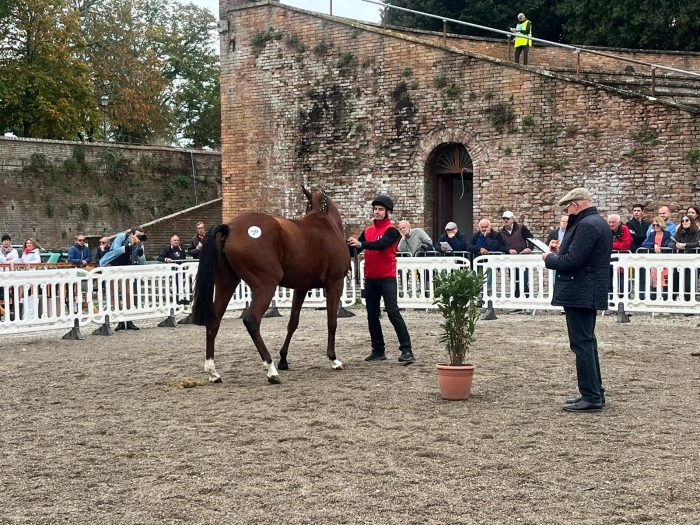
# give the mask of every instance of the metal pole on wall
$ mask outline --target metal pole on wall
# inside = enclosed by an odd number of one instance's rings
[[[194,199],[194,204],[197,205],[198,203],[197,193],[196,182],[196,168],[195,163],[194,156],[192,151],[190,151],[191,164],[192,174],[193,185]]]
[[[331,0],[329,0],[330,4],[329,13],[332,17],[333,14],[333,1]]]
[[[108,95],[104,94],[100,98],[100,104],[103,114],[103,140],[107,142],[107,110],[109,103],[109,99]]]

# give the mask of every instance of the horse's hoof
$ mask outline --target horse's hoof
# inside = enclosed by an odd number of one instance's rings
[[[269,377],[268,378],[268,382],[271,384],[280,384],[281,382],[279,376],[271,376]]]
[[[333,367],[333,370],[342,371],[340,370],[345,370],[346,366],[343,364],[341,364],[341,365]]]
[[[222,383],[222,378],[220,377],[216,377],[218,378],[211,379],[211,377],[209,381],[212,383]]]
[[[278,366],[278,370],[289,370],[289,365],[287,361],[279,361]]]

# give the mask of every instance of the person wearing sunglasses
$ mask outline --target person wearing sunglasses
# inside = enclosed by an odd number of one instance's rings
[[[675,237],[675,239],[673,236],[668,246],[680,252],[686,252],[696,250],[700,245],[700,231],[695,221],[689,215],[684,215],[679,226],[678,226]]]
[[[89,248],[86,244],[86,240],[84,234],[78,234],[75,239],[75,243],[69,248],[68,253],[67,261],[78,267],[83,267],[92,262],[92,256]]]
[[[570,348],[575,356],[579,397],[565,402],[562,408],[566,411],[578,413],[600,411],[605,405],[605,391],[602,381],[597,341],[595,334],[597,310],[606,310],[608,306],[608,295],[610,260],[612,251],[613,235],[609,226],[592,203],[592,196],[586,188],[580,187],[572,190],[562,197],[558,203],[569,216],[566,232],[559,247],[554,246],[551,252],[542,254],[546,268],[556,270],[553,294],[552,305],[563,307],[566,317]]]
[[[110,247],[110,240],[108,236],[104,236],[100,238],[98,247],[96,248],[95,257],[95,264],[99,264],[101,258],[109,251]]]
[[[657,254],[662,252],[662,248],[669,248],[672,235],[669,231],[666,231],[667,223],[665,219],[660,215],[653,219],[651,225],[652,231],[650,232],[641,247],[654,251]]]

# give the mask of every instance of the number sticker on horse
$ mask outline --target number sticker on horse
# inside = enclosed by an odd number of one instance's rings
[[[250,237],[255,239],[260,237],[262,233],[261,228],[257,226],[252,226],[248,228],[248,234]]]

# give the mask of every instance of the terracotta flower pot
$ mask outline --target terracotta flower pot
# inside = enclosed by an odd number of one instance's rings
[[[457,366],[441,363],[436,365],[438,371],[439,385],[441,395],[443,399],[450,400],[467,400],[470,394],[475,366],[469,364]]]

